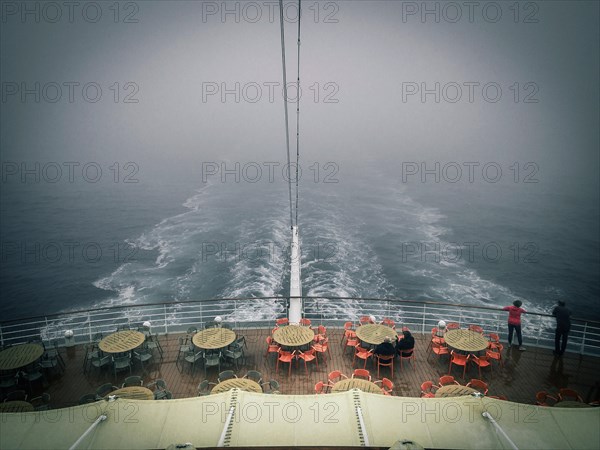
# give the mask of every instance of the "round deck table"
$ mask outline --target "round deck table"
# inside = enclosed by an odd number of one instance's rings
[[[437,398],[453,397],[468,396],[478,391],[469,387],[460,385],[445,385],[440,388],[436,391],[435,396]]]
[[[341,392],[348,391],[352,389],[358,389],[364,392],[379,394],[383,394],[380,386],[374,383],[364,379],[354,378],[347,378],[349,379],[344,379],[338,382],[333,385],[332,392]]]
[[[244,391],[261,393],[263,392],[262,388],[259,384],[252,380],[244,378],[235,378],[231,379],[225,380],[218,384],[212,389],[211,393],[219,393],[226,392],[234,388],[237,388]]]
[[[474,353],[485,350],[489,344],[488,340],[484,336],[479,333],[465,329],[454,329],[446,332],[444,338],[447,345],[458,350],[469,353]]]
[[[39,359],[44,354],[44,349],[41,345],[35,344],[23,344],[14,346],[0,352],[0,370],[14,370],[28,365]]]
[[[296,325],[289,325],[287,326],[281,327],[274,331],[273,335],[273,339],[282,346],[291,347],[300,347],[313,341],[315,335],[313,330],[308,327]]]
[[[140,400],[154,400],[154,393],[149,389],[142,386],[130,386],[113,391],[109,393],[106,397],[113,396],[117,396],[118,398]]]
[[[126,330],[122,331],[116,332],[106,337],[99,342],[99,349],[106,353],[120,353],[129,351],[134,349],[141,345],[145,340],[145,335],[140,332],[132,330]]]
[[[592,406],[582,402],[574,401],[560,401],[554,405],[554,407],[569,408],[591,408]]]
[[[195,346],[201,349],[212,350],[220,349],[226,347],[235,341],[236,335],[234,331],[226,328],[209,328],[198,332],[193,336],[192,341]]]
[[[7,401],[9,402],[0,403],[0,413],[12,413],[31,412],[35,410],[32,404],[24,401]]]
[[[366,343],[373,345],[377,345],[381,344],[386,336],[390,338],[394,343],[397,336],[396,331],[388,326],[376,324],[368,324],[360,326],[356,329],[356,334],[359,340]]]

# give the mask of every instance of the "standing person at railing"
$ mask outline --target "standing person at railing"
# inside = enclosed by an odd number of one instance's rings
[[[526,312],[522,307],[521,309],[522,303],[520,300],[515,300],[512,306],[505,306],[502,310],[509,311],[508,324],[508,337],[509,351],[512,346],[513,331],[516,331],[520,351],[525,351],[526,349],[522,345],[521,318],[521,314]]]
[[[556,319],[555,340],[555,346],[554,355],[558,356],[562,356],[565,351],[567,344],[568,334],[570,330],[571,323],[570,321],[571,311],[566,307],[566,303],[563,301],[558,301],[558,305],[553,309],[552,314]]]

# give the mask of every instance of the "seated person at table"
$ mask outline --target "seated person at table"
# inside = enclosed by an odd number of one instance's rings
[[[396,351],[396,349],[393,343],[392,342],[390,337],[386,336],[381,344],[377,345],[377,346],[374,350],[374,354],[385,356],[388,356],[395,355]]]
[[[396,348],[399,354],[404,357],[408,357],[412,355],[412,350],[415,345],[415,340],[410,331],[403,331],[403,338],[398,341]],[[405,351],[407,350],[411,350],[410,352]]]

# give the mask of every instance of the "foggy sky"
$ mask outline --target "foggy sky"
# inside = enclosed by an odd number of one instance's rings
[[[427,8],[440,10],[439,23],[432,14],[421,17],[422,2],[371,2],[363,1],[313,2],[305,0],[302,28],[301,69],[301,149],[304,160],[359,164],[364,160],[395,167],[406,161],[463,161],[537,162],[541,178],[551,184],[577,185],[598,191],[599,146],[598,131],[599,28],[597,2],[529,2],[537,9],[520,9],[516,24],[512,2],[498,2],[503,16],[494,23],[495,9],[475,8],[471,21],[469,7],[457,1],[462,17],[453,24],[456,11],[439,2],[427,2]],[[221,17],[224,2],[139,2],[135,12],[123,2],[118,24],[109,3],[99,2],[103,16],[95,24],[83,19],[80,9],[74,11],[72,24],[66,6],[58,23],[48,23],[53,10],[41,11],[39,24],[32,15],[23,17],[9,8],[26,4],[35,9],[36,2],[4,2],[1,29],[1,77],[4,95],[8,86],[76,82],[74,102],[70,104],[66,87],[57,103],[14,95],[2,98],[0,143],[1,161],[136,161],[141,168],[167,168],[174,171],[198,170],[203,161],[285,161],[278,8],[272,22],[268,2],[256,2],[263,17],[253,23],[255,11],[247,3],[227,2],[228,8],[240,10],[239,24],[234,14]],[[422,102],[420,94],[403,97],[409,84],[434,88],[436,82],[451,89],[456,83],[463,88],[461,100],[455,103],[429,95]],[[202,97],[208,85],[234,89],[237,82],[242,90],[253,82],[262,87],[262,97],[254,103],[228,94],[222,103],[220,94]],[[291,21],[286,25],[288,81],[296,81],[296,24]],[[83,99],[80,86],[97,82],[103,90],[102,98],[94,104]],[[502,88],[502,97],[495,103],[483,99],[481,86],[494,82]],[[123,103],[127,81],[138,86],[137,103]],[[478,84],[471,103],[464,83]],[[269,101],[268,83],[278,83],[273,102]],[[335,86],[337,103],[326,103],[323,98],[332,91]],[[119,82],[119,102],[115,103],[110,85]],[[522,101],[535,87],[534,104]],[[132,12],[137,23],[123,23],[124,16]],[[519,102],[510,88],[519,82]],[[295,124],[295,107],[290,105],[291,124]],[[319,83],[319,101],[314,99],[315,83]],[[286,9],[291,19],[295,9]],[[255,98],[251,87],[245,93]]]

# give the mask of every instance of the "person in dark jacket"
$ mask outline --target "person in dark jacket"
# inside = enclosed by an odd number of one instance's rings
[[[403,339],[399,340],[396,346],[397,351],[403,357],[408,357],[412,355],[412,348],[414,350],[415,342],[414,338],[409,331],[403,331]],[[410,349],[411,351],[406,351]]]
[[[571,312],[566,306],[565,301],[559,301],[557,306],[553,309],[552,314],[556,319],[555,340],[555,346],[554,355],[561,356],[565,351],[567,344],[568,334],[570,330],[571,322],[570,320]]]
[[[381,344],[377,345],[377,346],[374,350],[374,354],[385,356],[388,356],[395,355],[396,351],[396,349],[390,338],[386,336]]]

